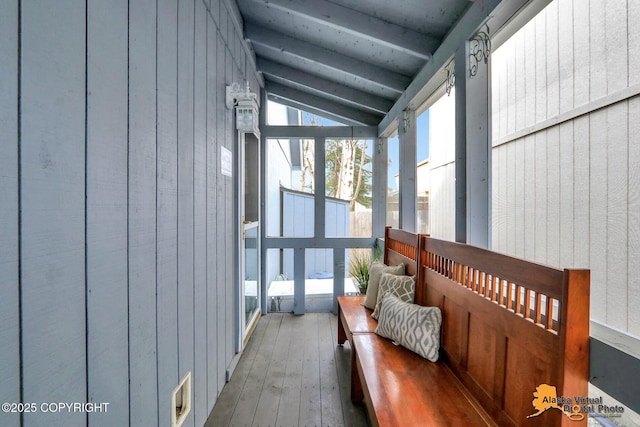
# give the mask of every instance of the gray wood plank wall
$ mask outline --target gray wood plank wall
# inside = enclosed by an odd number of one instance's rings
[[[225,85],[248,80],[254,91],[260,88],[235,18],[223,0],[156,0],[99,2],[94,0],[27,1],[10,0],[0,4],[0,139],[0,360],[1,402],[109,402],[107,413],[0,413],[1,426],[170,425],[170,394],[189,370],[192,375],[193,408],[185,425],[203,425],[226,381],[226,370],[235,354],[237,329],[235,311],[233,211],[233,179],[220,173],[220,148],[235,149],[231,112],[225,108]]]
[[[177,153],[178,163],[177,181],[178,193],[177,209],[178,269],[177,295],[178,311],[177,323],[178,331],[178,372],[180,380],[188,372],[194,373],[194,319],[193,315],[194,305],[194,170],[193,166],[194,134],[194,23],[194,2],[181,0],[178,3],[178,38],[177,42],[178,52],[177,74],[178,86],[177,111],[178,119],[177,123],[178,127]],[[190,411],[185,421],[184,426],[194,426],[194,411]]]
[[[19,246],[19,194],[18,165],[19,118],[17,108],[19,104],[18,91],[18,12],[18,0],[13,0],[0,3],[0,58],[2,58],[2,77],[0,77],[0,134],[0,340],[3,344],[0,348],[0,382],[0,402],[17,402],[21,401],[20,378],[19,315],[20,297],[18,256]],[[12,414],[0,413],[0,424],[10,426],[19,426],[20,415],[16,413]]]
[[[87,2],[87,78],[86,137],[86,250],[87,400],[93,402],[101,402],[109,395],[114,408],[123,408],[106,416],[101,413],[89,413],[88,424],[99,426],[126,425],[129,420],[128,370],[121,369],[128,364],[129,349],[127,317],[128,311],[127,260],[128,228],[128,170],[127,166],[128,148],[127,106],[128,98],[127,75],[127,0],[117,0],[108,4],[93,0]]]
[[[159,269],[156,260],[157,238],[157,207],[159,182],[157,178],[158,166],[158,153],[156,119],[158,101],[156,95],[156,73],[157,49],[156,24],[158,13],[155,0],[147,0],[130,4],[129,12],[129,207],[129,332],[130,420],[132,425],[158,425],[158,376],[157,349],[156,282]]]
[[[87,342],[86,205],[86,77],[86,2],[78,0],[64,0],[56,3],[45,1],[22,2],[20,22],[20,95],[21,100],[19,149],[21,153],[20,167],[21,229],[20,279],[21,299],[21,381],[23,402],[82,402],[87,400]],[[53,417],[46,412],[23,414],[24,425],[56,425],[77,426],[86,424],[86,418],[72,413],[61,413]]]
[[[177,204],[177,175],[178,161],[177,124],[178,118],[177,101],[177,25],[178,3],[173,0],[158,0],[157,35],[157,216],[157,273],[155,310],[157,321],[157,362],[158,390],[156,394],[159,422],[171,418],[170,407],[164,404],[167,398],[179,381],[178,354],[177,283],[178,279]]]
[[[225,210],[216,208],[215,213],[218,245],[220,249],[215,260],[216,264],[215,287],[217,293],[216,304],[217,309],[214,313],[217,319],[217,355],[216,359],[218,376],[217,390],[221,390],[225,383],[226,357],[226,333],[231,333],[226,326],[227,311],[226,304],[226,295],[228,291],[223,285],[226,281],[225,269],[227,265],[226,254],[226,240],[224,232],[227,226]],[[226,46],[222,41],[226,34],[227,17],[223,13],[224,7],[220,4],[218,8],[219,27],[217,27],[216,58],[216,78],[215,91],[217,95],[217,101],[215,105],[215,113],[211,113],[217,115],[216,138],[219,142],[216,148],[220,153],[222,147],[230,148],[224,130],[226,112],[219,106],[224,105],[225,99],[224,85],[226,80],[225,73],[225,58]],[[220,177],[216,181],[216,206],[223,206],[225,202],[226,177],[221,176],[221,169],[220,160],[215,165],[217,169],[216,177]],[[216,7],[216,2],[212,0],[212,9]]]
[[[207,52],[206,48],[207,40],[207,35],[206,31],[208,18],[205,6],[202,2],[196,1],[195,6],[194,91],[194,161],[193,165],[194,187],[194,335],[194,375],[197,379],[194,383],[194,419],[197,426],[203,425],[209,415],[207,388],[208,375],[207,368],[207,226],[207,141],[206,137],[207,115]]]
[[[207,264],[206,278],[207,282],[206,307],[207,311],[207,361],[207,396],[216,396],[219,389],[219,377],[224,376],[217,364],[209,365],[213,360],[218,360],[218,328],[217,305],[219,284],[217,270],[218,240],[217,215],[216,211],[217,201],[216,197],[220,163],[218,153],[220,149],[217,145],[217,118],[218,92],[217,88],[218,74],[211,70],[216,70],[218,30],[216,25],[219,8],[213,8],[209,10],[212,19],[207,19],[206,68],[208,72],[206,77],[207,95],[206,115],[207,175],[206,203],[207,217],[207,230],[206,234],[207,246],[206,260]],[[207,413],[213,409],[213,398],[208,400]]]
[[[228,11],[226,2],[221,2],[221,22],[225,23],[221,32],[226,41],[226,44],[224,52],[225,58],[223,63],[224,67],[224,76],[223,85],[234,81],[233,71],[235,67],[234,60],[235,50],[233,32],[233,24]],[[233,152],[234,145],[233,140],[234,136],[231,130],[232,122],[232,116],[229,111],[222,109],[224,119],[220,127],[223,131],[224,136],[223,140],[226,147]],[[226,339],[225,344],[225,366],[229,366],[235,352],[234,348],[237,331],[232,328],[225,328]],[[229,266],[234,266],[234,259],[230,251],[226,250],[224,267],[218,271],[224,272],[224,283],[232,283],[234,278],[233,272]],[[234,297],[238,294],[231,288],[225,288],[225,318],[233,317],[234,313]],[[234,200],[233,193],[233,184],[231,180],[224,180],[224,197],[221,205],[225,205],[231,206]],[[222,210],[224,218],[224,223],[230,231],[234,229],[232,220],[233,214],[228,210]],[[233,240],[225,238],[225,243],[227,248],[233,248]],[[238,173],[238,169],[234,167],[234,174]]]

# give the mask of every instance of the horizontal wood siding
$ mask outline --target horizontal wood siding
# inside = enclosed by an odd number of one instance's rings
[[[640,71],[638,67],[639,31],[631,23],[640,20],[640,7],[634,2],[583,2],[579,0],[555,0],[519,32],[492,54],[493,120],[493,249],[555,266],[591,268],[591,315],[593,319],[634,335],[640,335],[640,317],[634,309],[640,302],[640,284],[631,271],[640,256],[640,230],[638,176],[640,161],[637,154],[640,135],[635,119],[638,115],[638,86]]]
[[[225,383],[228,367],[237,350],[237,334],[234,238],[234,179],[220,174],[220,147],[236,150],[232,114],[225,106],[225,85],[248,80],[253,92],[260,89],[237,19],[224,1],[195,0],[87,1],[74,0],[22,2],[11,0],[0,5],[0,129],[0,283],[0,370],[2,402],[32,402],[38,404],[38,413],[0,413],[0,426],[170,425],[171,393],[188,371],[192,376],[192,408],[185,425],[203,425]],[[39,405],[50,402],[109,403],[105,413],[43,412]]]

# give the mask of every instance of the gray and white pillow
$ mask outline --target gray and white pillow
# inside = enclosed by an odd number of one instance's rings
[[[378,292],[381,275],[387,273],[397,275],[405,275],[405,269],[404,264],[400,264],[397,266],[388,266],[383,263],[375,260],[370,267],[369,274],[369,279],[364,304],[364,306],[370,309],[374,309],[377,302]]]
[[[406,302],[413,303],[415,291],[415,281],[413,276],[401,276],[383,273],[381,277],[378,292],[377,301],[372,316],[374,319],[378,319],[378,317],[384,297],[388,294],[393,295]]]
[[[394,296],[387,295],[383,301],[375,333],[383,337],[389,338],[406,348],[433,362],[438,361],[440,342],[440,332],[442,321],[441,310],[437,307],[425,307],[418,305],[404,302]]]

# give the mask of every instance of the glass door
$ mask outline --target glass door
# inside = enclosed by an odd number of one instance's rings
[[[241,346],[245,346],[260,316],[261,311],[260,300],[260,240],[259,199],[259,138],[252,133],[240,132],[239,176],[241,193],[238,202],[241,215],[240,220],[241,239],[239,247],[240,271],[239,295],[240,299],[240,328],[241,334],[240,338]]]
[[[244,282],[243,286],[244,294],[244,319],[245,327],[243,341],[248,339],[251,329],[259,316],[260,310],[260,302],[259,295],[260,291],[259,282],[259,227],[257,222],[251,222],[245,225],[244,252],[245,263],[244,264]]]

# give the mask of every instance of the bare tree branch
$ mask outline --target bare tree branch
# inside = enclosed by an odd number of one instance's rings
[[[358,174],[356,186],[350,201],[350,207],[352,211],[355,206],[355,202],[359,195],[360,189],[362,184],[363,172],[366,156],[366,151],[367,145],[365,141],[361,149],[360,162],[358,169]]]

